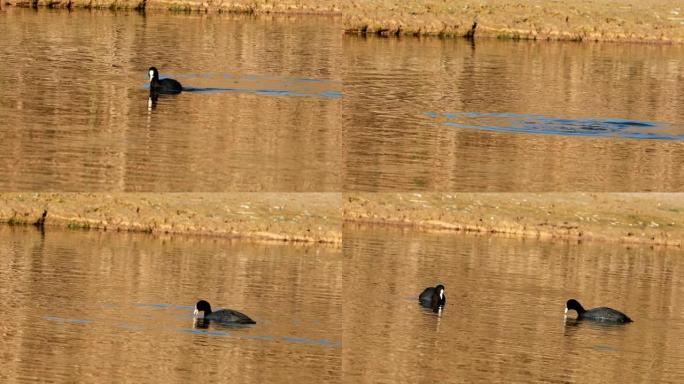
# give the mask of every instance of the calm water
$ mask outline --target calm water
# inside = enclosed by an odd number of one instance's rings
[[[473,45],[461,40],[362,38],[347,36],[343,38],[344,62],[343,124],[345,128],[345,189],[350,190],[383,191],[396,190],[470,191],[682,191],[684,187],[684,98],[684,47],[635,44],[616,44],[480,41]]]
[[[684,381],[684,309],[684,261],[680,250],[633,248],[606,244],[580,245],[466,235],[418,233],[387,228],[346,226],[345,231],[344,260],[344,288],[343,367],[346,382],[394,383],[399,382],[661,382],[680,383]],[[587,307],[607,305],[625,312],[636,322],[623,326],[602,326],[584,322],[564,321],[564,305],[567,298],[576,298]],[[422,288],[441,282],[446,286],[447,304],[440,316],[418,306],[417,297]]]
[[[334,249],[252,244],[209,238],[159,237],[137,234],[47,230],[44,235],[35,229],[0,226],[0,369],[0,382],[92,382],[104,379],[113,382],[221,382],[237,376],[242,382],[339,382],[341,378],[341,251]],[[256,325],[236,328],[212,325],[207,329],[193,329],[192,309],[198,298],[206,298],[215,307],[227,307],[242,311],[257,321]]]
[[[133,12],[39,11],[11,8],[0,11],[0,64],[0,190],[119,191],[332,191],[341,189],[341,41],[335,18],[243,17],[151,13],[146,16]],[[193,90],[174,96],[160,97],[153,108],[148,108],[147,69],[154,64],[164,77],[174,77]]]
[[[10,8],[0,11],[0,32],[5,40],[0,53],[0,190],[157,191],[305,191],[374,190],[489,191],[684,191],[684,72],[684,47],[635,44],[615,44],[479,41],[474,45],[461,40],[360,38],[340,35],[339,19],[323,17],[242,17],[222,15],[140,14],[134,12],[38,11]],[[189,91],[148,104],[147,67],[157,65],[163,75],[180,80]]]

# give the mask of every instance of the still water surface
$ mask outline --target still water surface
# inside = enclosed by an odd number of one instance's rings
[[[349,225],[345,227],[344,262],[344,285],[343,369],[346,382],[392,383],[399,382],[567,382],[647,382],[680,383],[684,381],[684,276],[684,264],[680,250],[633,248],[608,244],[566,244],[470,235],[430,234],[378,227],[358,227]],[[609,306],[626,312],[636,322],[622,326],[603,326],[586,322],[564,321],[565,300],[576,297],[586,307]],[[440,316],[419,306],[416,298],[423,289],[440,282],[446,286],[447,303]]]
[[[0,64],[0,190],[119,191],[335,191],[341,189],[341,42],[334,17],[250,17],[186,14],[141,14],[134,12],[32,10],[11,8],[0,11]],[[159,97],[152,109],[148,107],[147,69],[156,65],[164,77],[173,77],[191,90],[174,96]]]
[[[684,191],[684,52],[684,47],[637,44],[610,44],[543,42],[478,41],[474,44],[461,40],[360,38],[346,35],[343,41],[344,59],[343,80],[344,84],[343,115],[345,134],[345,189],[350,190],[381,191],[396,190],[458,191]]]
[[[2,347],[0,362],[0,382],[46,381],[51,382],[222,382],[239,378],[239,382],[339,382],[341,378],[341,251],[327,248],[255,244],[208,238],[163,237],[135,234],[48,230],[43,234],[34,229],[0,226],[0,336]],[[257,325],[223,328],[212,323],[208,329],[193,329],[193,305],[200,298],[208,299],[213,306],[236,309],[252,317]]]

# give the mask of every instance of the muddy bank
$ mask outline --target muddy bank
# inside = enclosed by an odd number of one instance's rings
[[[633,0],[618,2],[611,0],[597,0],[589,2],[580,0],[525,2],[509,0],[493,0],[485,2],[474,0],[422,0],[418,1],[382,0],[355,0],[340,2],[325,0],[235,0],[227,2],[188,0],[0,0],[8,5],[28,7],[160,10],[204,12],[219,12],[254,14],[314,14],[341,15],[344,19],[344,31],[353,34],[377,34],[385,36],[426,36],[459,37],[468,36],[513,39],[589,41],[616,41],[672,43],[684,43],[684,6],[677,0]]]
[[[429,230],[446,230],[485,233],[496,233],[519,237],[558,239],[573,241],[593,240],[614,242],[677,246],[684,246],[684,194],[642,193],[617,194],[553,193],[536,194],[526,193],[362,193],[344,194],[344,220],[350,222],[400,225]]]
[[[62,193],[0,193],[0,223],[15,225],[42,225],[49,227],[218,236],[264,240],[342,244],[342,222],[399,225],[424,230],[438,230],[501,234],[509,236],[569,241],[601,241],[655,245],[684,246],[684,193],[629,193],[625,194],[563,193],[347,193]],[[42,213],[48,211],[44,223],[40,222]]]
[[[348,3],[342,11],[345,16],[345,30],[350,33],[392,35],[431,35],[447,37],[468,36],[474,32],[475,37],[491,37],[509,39],[594,41],[634,41],[680,43],[684,42],[684,7],[681,2],[670,0],[631,0],[618,2],[610,0],[585,1],[581,0],[524,2],[508,0],[494,0],[485,2],[474,0],[424,0],[418,1],[380,0],[355,0]],[[475,21],[478,25],[473,29]]]
[[[328,0],[280,0],[276,1],[262,0],[242,0],[220,1],[176,0],[0,0],[9,5],[24,7],[70,8],[102,9],[123,10],[121,9],[187,11],[208,12],[217,12],[255,14],[279,13],[296,14],[315,14],[340,15],[340,10],[336,2]]]
[[[39,221],[44,210],[48,212],[44,222],[46,229],[52,226],[79,229],[95,229],[157,233],[179,233],[281,241],[341,244],[341,195],[336,193],[169,193],[165,194],[141,193],[0,193],[0,222],[16,225],[31,225]]]

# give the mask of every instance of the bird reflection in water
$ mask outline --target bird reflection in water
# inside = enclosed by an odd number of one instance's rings
[[[157,92],[150,90],[150,92],[148,100],[148,111],[151,111],[155,109],[156,107],[159,95]]]
[[[208,329],[210,321],[208,319],[198,318],[194,318],[193,323],[193,328],[196,329]]]

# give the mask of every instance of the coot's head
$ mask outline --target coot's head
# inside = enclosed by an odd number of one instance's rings
[[[159,75],[158,70],[154,67],[150,67],[148,71],[148,75],[151,83],[154,79],[158,80],[159,79]]]
[[[585,312],[585,310],[581,304],[576,300],[575,299],[571,299],[566,302],[565,314],[566,312],[566,315],[569,310],[574,310],[580,315]]]
[[[203,318],[212,313],[210,304],[206,301],[205,300],[201,300],[196,303],[196,304],[194,312],[194,316],[198,318]]]
[[[445,287],[442,285],[440,284],[435,287],[435,291],[439,296],[440,301],[443,301],[445,296]]]

